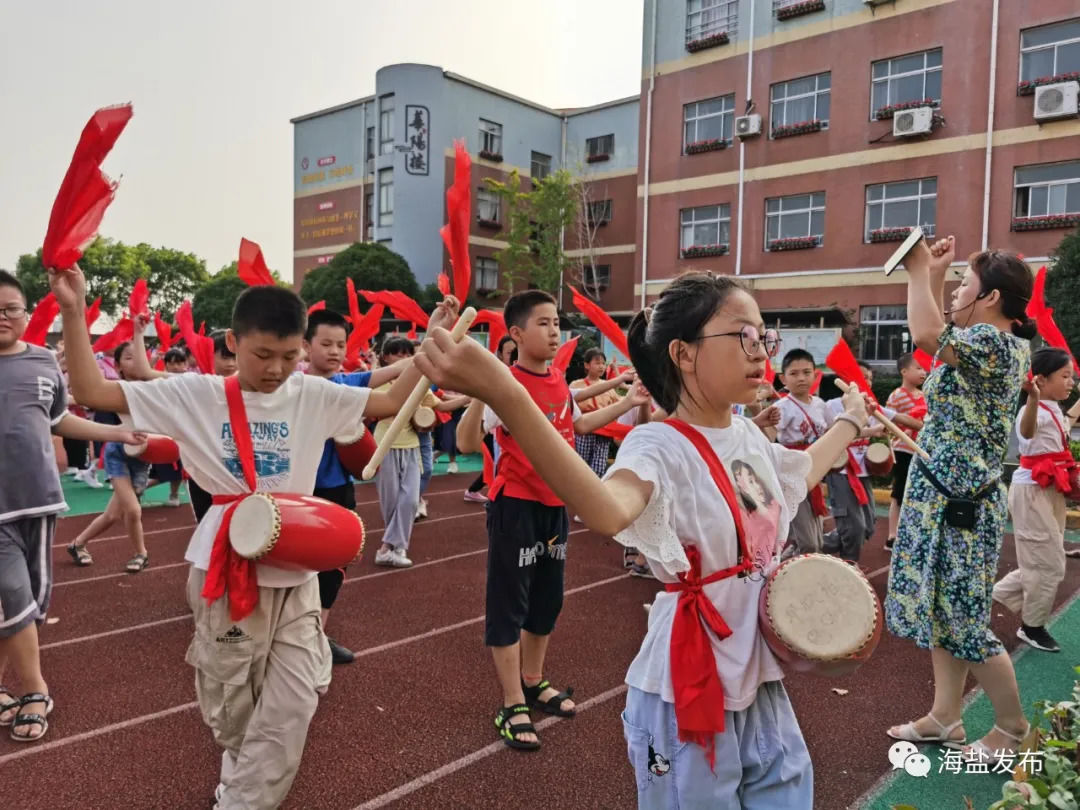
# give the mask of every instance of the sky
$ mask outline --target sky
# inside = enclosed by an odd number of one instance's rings
[[[292,117],[372,94],[377,68],[402,61],[432,64],[551,107],[583,106],[636,94],[640,86],[642,0],[322,0],[318,2],[269,0],[0,0],[0,191],[5,201],[0,219],[0,267],[13,270],[19,254],[35,252],[44,237],[51,206],[84,124],[97,107],[131,101],[135,113],[103,167],[121,185],[100,229],[103,236],[194,252],[212,273],[235,259],[241,235],[260,243],[269,266],[289,279],[292,265]]]

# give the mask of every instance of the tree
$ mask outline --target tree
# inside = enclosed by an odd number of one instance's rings
[[[576,280],[580,282],[582,292],[597,300],[600,294],[595,258],[595,249],[599,228],[606,224],[610,216],[610,201],[606,205],[593,199],[592,186],[581,177],[579,172],[579,176],[572,186],[576,206],[575,227],[577,242],[582,251],[579,257],[574,261]]]
[[[204,261],[193,254],[170,248],[156,248],[144,243],[132,246],[110,239],[99,237],[87,247],[79,264],[87,279],[87,295],[91,299],[101,296],[101,311],[115,318],[126,307],[131,290],[138,278],[146,279],[151,293],[150,306],[170,318],[182,301],[188,298],[209,279]],[[16,274],[26,288],[28,301],[35,302],[48,292],[47,274],[41,262],[41,249],[34,254],[25,254],[19,257]]]
[[[378,243],[355,243],[338,254],[324,266],[310,271],[304,278],[300,292],[301,297],[310,304],[324,299],[328,309],[347,315],[349,310],[345,280],[351,277],[357,289],[380,290],[400,290],[416,300],[420,295],[420,287],[404,258]],[[366,311],[367,305],[361,296],[360,303],[361,309]]]
[[[1054,319],[1064,335],[1074,356],[1080,356],[1080,309],[1073,304],[1080,299],[1080,228],[1064,237],[1052,254],[1052,264],[1047,274],[1045,291],[1047,304],[1054,309]]]
[[[248,286],[237,274],[237,265],[235,261],[224,267],[196,292],[192,300],[192,317],[196,325],[205,320],[208,329],[219,329],[231,327],[232,312],[236,299]],[[289,284],[282,282],[277,271],[271,270],[271,274],[280,286],[288,288]]]

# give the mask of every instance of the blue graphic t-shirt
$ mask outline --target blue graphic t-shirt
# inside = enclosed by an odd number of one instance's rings
[[[341,463],[334,445],[334,441],[330,439],[325,444],[316,479],[315,489],[325,489],[343,486],[352,480]],[[373,374],[369,371],[349,373],[339,373],[327,378],[332,382],[343,385],[361,388],[369,387],[370,378]]]

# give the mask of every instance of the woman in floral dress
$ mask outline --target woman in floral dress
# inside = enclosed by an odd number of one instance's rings
[[[1020,703],[1012,661],[990,629],[991,597],[1007,515],[1006,488],[1000,477],[1021,385],[1029,364],[1029,341],[1036,331],[1024,313],[1034,284],[1028,267],[1014,255],[998,251],[975,254],[952,298],[948,325],[942,315],[945,277],[956,252],[952,236],[929,246],[921,241],[904,262],[909,275],[908,306],[909,327],[915,344],[942,360],[924,385],[929,414],[919,439],[931,460],[911,465],[884,607],[889,631],[931,651],[935,686],[934,706],[926,716],[887,731],[894,739],[962,746],[967,740],[962,724],[962,696],[968,672],[973,673],[993,704],[997,721],[992,731],[967,749],[968,756],[994,761],[999,753],[1014,751],[1029,728]],[[945,489],[954,498],[974,499],[974,528],[968,529],[946,524]]]

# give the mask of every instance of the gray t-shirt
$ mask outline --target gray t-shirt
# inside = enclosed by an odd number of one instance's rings
[[[12,355],[0,355],[0,523],[31,517],[58,513],[66,509],[52,444],[51,429],[66,415],[67,395],[62,374],[53,355],[45,348],[29,345],[25,351]]]

